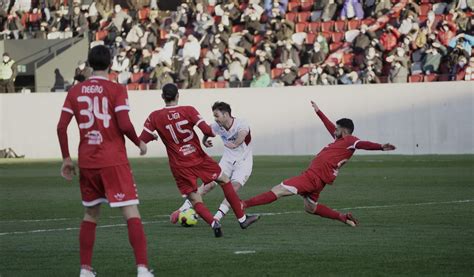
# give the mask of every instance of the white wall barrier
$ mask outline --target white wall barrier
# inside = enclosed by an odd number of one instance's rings
[[[474,154],[474,82],[440,82],[433,83],[336,86],[328,87],[292,87],[257,89],[229,89],[202,91],[189,90],[181,92],[181,105],[194,105],[208,122],[213,121],[211,107],[215,101],[224,101],[231,104],[234,116],[245,118],[249,122],[254,145],[254,153],[258,155],[312,155],[330,142],[331,138],[310,105],[310,100],[315,100],[330,119],[334,121],[343,117],[353,118],[355,125],[355,135],[364,140],[370,140],[383,143],[390,142],[398,146],[397,154]],[[11,147],[20,154],[25,154],[27,158],[60,158],[60,150],[56,134],[56,126],[66,93],[39,93],[35,94],[0,94],[0,148]],[[132,109],[130,116],[139,134],[144,121],[150,112],[164,106],[158,91],[130,92],[129,96]],[[70,153],[77,155],[78,135],[77,126],[74,119],[69,128]],[[149,146],[149,156],[166,156],[163,144],[155,142]],[[219,155],[222,151],[222,144],[219,139],[215,139],[215,147],[207,150],[212,155]],[[129,156],[138,156],[138,149],[127,141]],[[359,151],[359,154],[369,152]]]

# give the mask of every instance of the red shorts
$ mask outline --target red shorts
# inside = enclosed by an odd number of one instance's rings
[[[298,194],[304,197],[307,197],[316,203],[318,201],[320,193],[323,190],[325,185],[320,178],[306,171],[301,174],[301,175],[290,178],[283,181],[282,184],[287,187],[287,189],[291,191],[296,194]]]
[[[111,207],[119,207],[139,204],[137,190],[129,164],[121,165],[95,169],[81,168],[80,171],[80,186],[82,198],[82,202],[85,207],[91,207],[101,203],[109,202]]]
[[[209,157],[206,157],[203,162],[195,166],[189,167],[179,167],[181,168],[171,167],[172,173],[176,181],[177,186],[181,194],[185,197],[190,193],[197,191],[197,178],[201,179],[205,184],[214,181],[219,177],[221,173],[221,169],[216,161]]]

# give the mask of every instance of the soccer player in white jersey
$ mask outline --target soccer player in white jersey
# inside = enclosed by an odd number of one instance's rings
[[[231,113],[231,109],[230,105],[224,102],[216,102],[212,107],[215,122],[211,124],[212,131],[223,140],[224,146],[224,152],[219,164],[224,174],[230,178],[233,186],[236,192],[246,183],[252,171],[253,161],[253,157],[251,145],[251,135],[249,126],[245,120],[233,117]],[[220,205],[214,217],[218,222],[226,215],[229,210],[230,206],[225,198]],[[170,220],[174,225],[178,220],[179,213],[192,207],[192,205],[187,199],[182,206],[171,214]],[[216,186],[215,182],[199,186],[198,192],[202,195],[206,194]],[[207,147],[214,146],[208,136],[204,136],[202,140],[203,144]]]

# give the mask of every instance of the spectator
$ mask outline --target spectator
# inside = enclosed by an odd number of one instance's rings
[[[23,26],[19,17],[14,7],[13,6],[10,12],[7,17],[5,24],[3,33],[7,34],[8,35],[13,35],[13,39],[14,39],[18,40],[22,34],[24,29],[24,26]]]
[[[293,64],[298,68],[301,64],[299,53],[301,52],[301,48],[298,45],[294,44],[292,40],[288,40],[281,43],[281,45],[280,50],[281,54],[280,58],[282,63],[286,63],[289,60],[291,60]]]
[[[79,6],[75,6],[73,9],[73,14],[71,20],[71,28],[74,36],[78,35],[82,35],[83,33],[88,31],[88,23],[86,17],[81,13],[80,8]]]
[[[182,54],[183,59],[186,60],[191,60],[195,61],[199,60],[201,47],[199,41],[193,35],[189,35],[186,42],[183,47]]]
[[[129,24],[132,23],[132,17],[125,12],[120,5],[116,4],[114,8],[114,12],[111,23],[108,27],[108,29],[115,27],[118,32],[121,32],[123,28],[125,23]],[[126,26],[125,31],[128,32],[130,26]],[[106,18],[108,17],[104,17],[102,18]]]
[[[463,48],[468,54],[470,56],[472,53],[472,47],[474,44],[474,36],[467,35],[467,34],[462,33],[454,37],[449,41],[448,46],[452,48],[454,48],[458,46]]]
[[[466,70],[468,67],[467,61],[466,57],[462,56],[461,55],[458,59],[458,60],[454,66],[452,68],[450,74],[450,79],[452,80],[456,80],[456,79],[460,80],[465,79],[466,71]],[[459,79],[458,77],[459,75]]]
[[[383,47],[386,51],[390,51],[393,50],[396,46],[400,37],[400,34],[397,29],[396,29],[388,23],[385,29],[380,37],[380,42]]]
[[[264,0],[264,8],[267,15],[268,16],[271,18],[276,17],[272,15],[272,10],[276,8],[280,16],[284,16],[284,15],[286,12],[288,4],[288,0]]]
[[[438,72],[442,57],[447,53],[446,47],[437,42],[435,42],[430,45],[427,51],[426,49],[424,56],[422,60],[422,69],[425,74],[435,73]]]
[[[85,61],[80,61],[78,62],[78,66],[75,70],[74,83],[72,84],[76,84],[84,81],[88,79],[92,74],[93,69],[87,65]]]
[[[0,93],[14,93],[15,91],[14,83],[17,75],[17,69],[16,71],[15,61],[11,58],[9,54],[5,52],[4,54],[3,52],[3,60],[0,64]]]
[[[251,3],[245,10],[241,17],[241,22],[244,22],[245,28],[245,29],[249,30],[250,33],[255,34],[256,34],[261,31],[261,25],[260,20],[262,15],[264,11],[263,7],[262,7],[256,3]]]
[[[448,21],[444,21],[441,23],[441,27],[438,31],[438,39],[442,45],[447,46],[451,40],[453,38],[456,36],[457,26],[453,23]]]
[[[378,2],[375,9],[375,15],[376,17],[380,17],[385,14],[386,14],[391,10],[392,6],[392,2],[389,0],[379,0],[381,1],[376,1]]]
[[[328,4],[329,4],[329,0],[321,0],[319,1],[314,1],[313,3],[311,15],[311,22],[320,21],[323,13],[323,11]]]
[[[364,13],[362,7],[362,6],[359,0],[345,0],[340,14],[340,18],[341,20],[352,19],[358,19],[360,20],[364,18]]]
[[[375,34],[371,33],[373,32],[368,31],[368,26],[364,24],[361,25],[361,26],[359,35],[356,36],[352,43],[352,45],[353,49],[356,54],[363,53],[368,46],[370,45],[372,38],[375,38]]]
[[[173,76],[172,78],[173,73],[169,65],[165,63],[159,63],[150,74],[150,78],[149,76],[151,82],[156,84],[156,89],[161,89],[165,84],[170,83],[174,83],[174,81]]]
[[[326,54],[322,51],[321,50],[321,45],[318,41],[313,44],[313,48],[305,53],[304,54],[302,64],[307,65],[309,64],[320,65],[324,62],[326,58]]]
[[[130,73],[129,74],[129,69],[131,65],[130,60],[127,56],[127,52],[125,50],[121,50],[118,56],[115,56],[112,61],[112,63],[111,70],[116,72],[119,73],[118,78],[118,82],[121,84],[127,84]]]
[[[216,79],[217,69],[214,63],[213,65],[208,58],[204,58],[203,61],[202,69],[203,75],[203,80],[206,82],[214,81]]]
[[[265,65],[262,64],[257,67],[257,73],[254,77],[250,85],[250,87],[269,87],[271,84],[271,80],[270,76],[266,71]]]
[[[356,71],[352,71],[349,73],[345,74],[341,76],[339,80],[341,83],[342,84],[346,85],[351,84],[360,84],[362,83]]]
[[[473,81],[474,79],[474,57],[471,57],[469,61],[469,65],[466,67],[465,72],[465,76],[464,80],[469,81]]]
[[[389,76],[389,81],[392,83],[406,83],[408,78],[408,73],[409,75],[408,68],[404,67],[400,61],[395,61],[392,65]]]
[[[198,69],[197,65],[191,64],[187,69],[187,74],[185,74],[185,78],[183,84],[183,88],[186,89],[194,89],[201,88],[202,78],[202,73]]]
[[[337,3],[335,3],[335,0],[328,0],[328,3],[323,10],[321,18],[324,22],[330,21],[334,19],[337,11],[338,7]]]
[[[297,78],[297,73],[298,69],[294,62],[291,59],[286,62],[287,63],[281,64],[281,68],[283,68],[283,72],[280,76],[279,78],[279,82],[283,84],[285,86],[292,86]]]

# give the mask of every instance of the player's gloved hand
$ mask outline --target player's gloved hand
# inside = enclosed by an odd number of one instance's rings
[[[396,148],[395,146],[389,143],[384,144],[382,146],[382,150],[384,151],[388,151],[395,150]]]
[[[147,146],[145,142],[141,141],[140,142],[139,146],[140,150],[140,155],[142,156],[146,154],[147,152]]]
[[[203,140],[203,142],[202,142],[204,146],[208,148],[213,146],[213,144],[211,140]]]
[[[319,111],[319,107],[317,105],[314,101],[311,101],[312,106],[316,113],[317,112]]]
[[[61,169],[61,176],[66,179],[66,180],[71,181],[73,177],[73,175],[76,175],[76,172],[75,167],[70,157],[63,159],[63,163]]]

